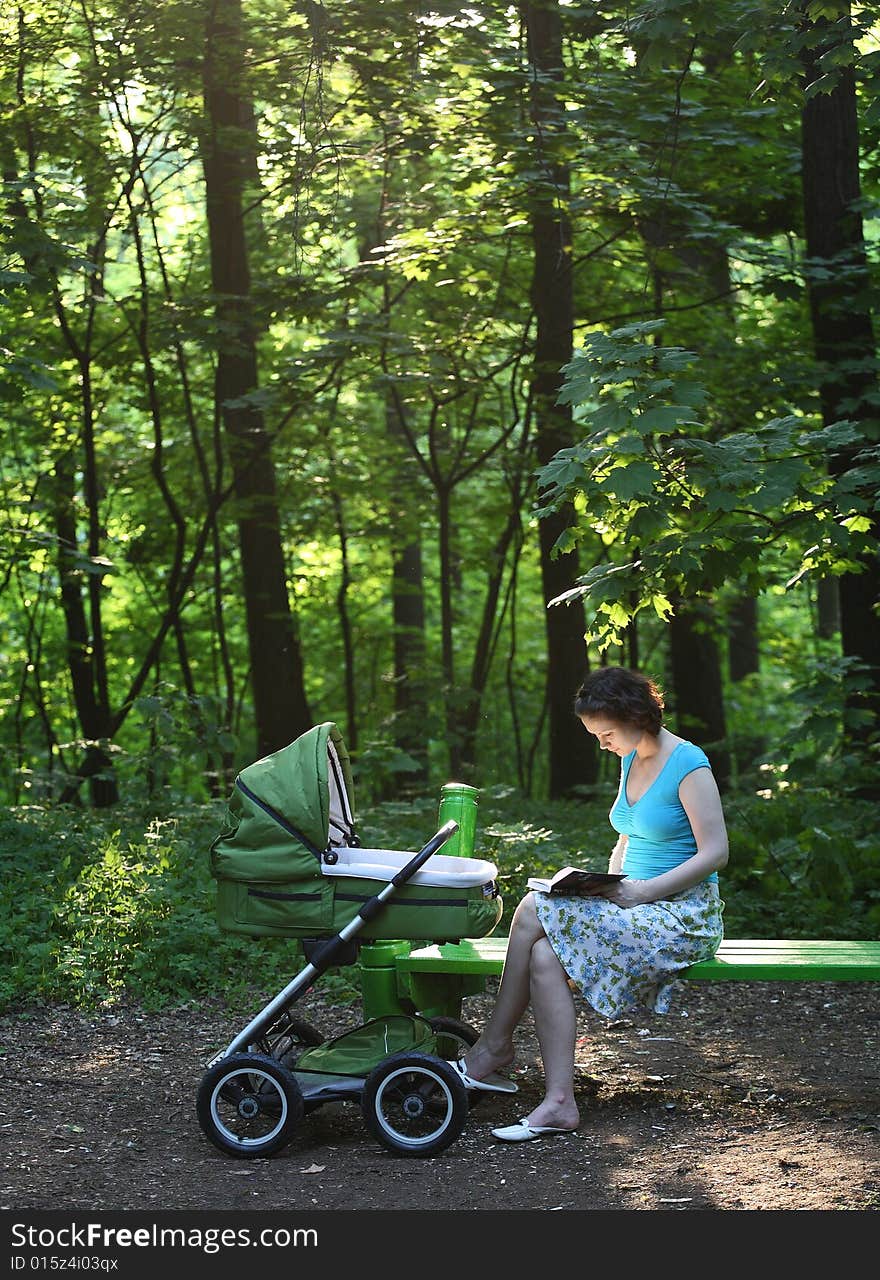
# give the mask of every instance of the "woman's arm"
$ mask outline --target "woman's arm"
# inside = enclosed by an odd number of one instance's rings
[[[627,845],[628,838],[626,834],[621,833],[611,853],[607,870],[608,872],[617,874],[621,872],[624,857]]]
[[[692,828],[697,846],[697,852],[677,867],[651,879],[625,880],[606,890],[604,896],[621,906],[628,907],[667,898],[684,891],[706,879],[711,873],[724,867],[728,860],[728,840],[719,791],[711,769],[700,768],[687,775],[680,784],[679,796]]]

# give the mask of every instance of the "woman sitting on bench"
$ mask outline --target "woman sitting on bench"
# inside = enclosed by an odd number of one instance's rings
[[[609,818],[619,836],[607,869],[626,878],[579,895],[533,892],[523,897],[514,914],[497,1001],[480,1037],[460,1064],[467,1087],[510,1092],[510,1082],[492,1082],[492,1074],[514,1061],[513,1032],[530,1001],[545,1071],[545,1097],[521,1122],[491,1131],[501,1141],[522,1141],[552,1133],[575,1131],[580,1119],[573,1088],[576,1011],[571,986],[600,1014],[612,1020],[638,1007],[663,1014],[668,1011],[675,974],[714,954],[722,940],[722,902],[719,896],[717,870],[727,865],[728,841],[719,793],[708,759],[700,748],[668,731],[662,724],[664,702],[656,683],[638,672],[612,666],[591,672],[578,692],[574,709],[588,731],[598,739],[599,747],[621,757],[620,786]]]

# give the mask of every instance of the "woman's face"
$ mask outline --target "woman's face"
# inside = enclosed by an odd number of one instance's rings
[[[614,721],[602,716],[589,714],[579,717],[589,733],[596,737],[601,750],[606,750],[623,757],[636,748],[643,735],[642,730],[630,724]]]

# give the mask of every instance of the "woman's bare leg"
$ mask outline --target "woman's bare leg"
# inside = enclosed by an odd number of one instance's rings
[[[513,917],[505,962],[496,1002],[479,1039],[466,1055],[466,1069],[473,1078],[481,1079],[514,1060],[513,1033],[530,1001],[541,1048],[545,1077],[545,1097],[528,1117],[531,1124],[577,1128],[579,1115],[573,1092],[574,1056],[577,1015],[567,976],[538,920],[533,895],[529,894],[521,901]]]
[[[532,950],[536,942],[547,938],[538,919],[532,894],[527,894],[518,905],[512,921],[504,966],[495,1005],[477,1042],[466,1054],[465,1063],[468,1073],[475,1079],[483,1079],[493,1071],[510,1064],[514,1059],[513,1032],[529,1003],[531,992],[531,971]]]
[[[576,1128],[580,1120],[573,1089],[574,1057],[577,1015],[567,976],[546,936],[537,940],[531,950],[530,980],[532,1009],[543,1060],[545,1080],[545,1097],[527,1118],[530,1124]]]

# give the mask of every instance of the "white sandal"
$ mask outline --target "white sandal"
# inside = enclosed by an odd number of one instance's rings
[[[467,1089],[474,1090],[501,1093],[514,1093],[518,1091],[518,1084],[506,1078],[493,1073],[484,1080],[478,1080],[470,1076],[466,1070],[463,1059],[448,1061],[448,1065],[458,1074]]]
[[[491,1130],[493,1136],[502,1141],[517,1142],[540,1138],[547,1135],[576,1133],[576,1129],[553,1126],[538,1126],[532,1125],[524,1118],[516,1124]]]

